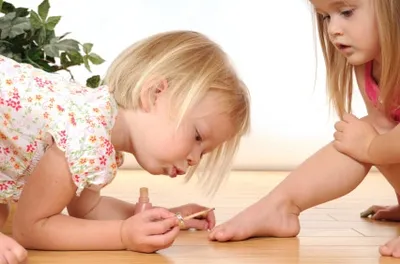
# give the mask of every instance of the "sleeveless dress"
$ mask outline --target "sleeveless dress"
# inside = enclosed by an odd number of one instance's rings
[[[375,107],[379,108],[381,103],[379,100],[379,87],[374,80],[372,76],[372,72],[373,62],[371,61],[365,65],[365,91],[367,95],[369,100],[372,102]],[[396,122],[400,122],[400,109],[394,109],[392,112],[392,117]]]
[[[105,85],[94,89],[85,87],[65,79],[58,74],[45,72],[30,65],[19,63],[9,58],[0,55],[0,203],[17,202],[26,181],[33,171],[49,145],[53,142],[65,153],[72,179],[77,187],[76,195],[79,195],[86,187],[97,191],[111,182],[114,178],[118,168],[123,162],[123,153],[116,151],[111,143],[111,133],[117,114],[117,104]]]

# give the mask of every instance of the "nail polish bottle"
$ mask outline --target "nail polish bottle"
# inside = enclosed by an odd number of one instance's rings
[[[148,189],[149,188],[143,187],[141,188],[140,189],[140,197],[139,195],[138,201],[135,206],[135,209],[134,214],[136,214],[146,210],[152,208],[152,204],[149,202]]]

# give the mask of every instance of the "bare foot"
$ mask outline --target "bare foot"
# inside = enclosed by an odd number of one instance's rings
[[[382,256],[394,257],[395,258],[400,258],[400,237],[398,237],[391,240],[384,245],[379,248],[379,251]]]
[[[222,242],[229,241],[235,241],[244,240],[253,237],[294,237],[298,235],[300,228],[298,216],[299,214],[299,209],[295,206],[290,206],[288,202],[282,203],[272,206],[271,203],[264,198],[264,199],[250,206],[228,221],[214,228],[209,235],[209,239]]]
[[[13,239],[10,237],[1,233],[0,234],[0,263],[4,263],[15,264],[22,263],[26,260],[27,256],[27,251]]]

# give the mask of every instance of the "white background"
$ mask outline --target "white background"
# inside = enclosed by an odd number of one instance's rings
[[[69,36],[83,43],[88,42],[94,43],[93,51],[102,56],[107,62],[93,68],[93,73],[103,75],[111,62],[122,50],[133,42],[149,35],[163,31],[178,29],[188,29],[202,32],[220,44],[229,54],[240,74],[249,87],[252,98],[252,131],[244,140],[235,161],[235,169],[289,170],[293,168],[314,152],[332,139],[333,125],[336,120],[334,112],[329,110],[325,90],[325,81],[323,60],[314,35],[311,10],[307,0],[266,1],[262,0],[117,0],[110,1],[85,0],[50,0],[50,16],[61,15],[61,20],[56,29],[56,35],[72,32]],[[11,0],[18,7],[36,8],[41,2],[37,0]],[[83,82],[91,75],[83,66],[72,70],[78,81]],[[357,115],[361,116],[366,113],[361,100],[357,92],[354,102],[354,110]],[[127,162],[128,167],[137,167],[136,162],[130,157]]]

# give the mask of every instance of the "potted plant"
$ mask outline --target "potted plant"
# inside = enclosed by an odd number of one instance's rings
[[[92,51],[93,43],[82,43],[70,38],[66,38],[70,31],[61,35],[57,35],[55,31],[56,26],[60,20],[62,16],[49,16],[50,5],[48,0],[41,2],[36,11],[23,7],[16,7],[9,2],[0,0],[0,12],[4,14],[0,19],[0,54],[11,58],[19,62],[27,63],[44,70],[48,72],[54,72],[63,70],[68,72],[74,81],[74,76],[69,68],[73,66],[84,65],[89,72],[91,72],[90,64],[98,65],[103,63],[104,59]],[[86,86],[93,88],[97,87],[101,84],[101,79],[99,75],[94,75],[86,80]]]

